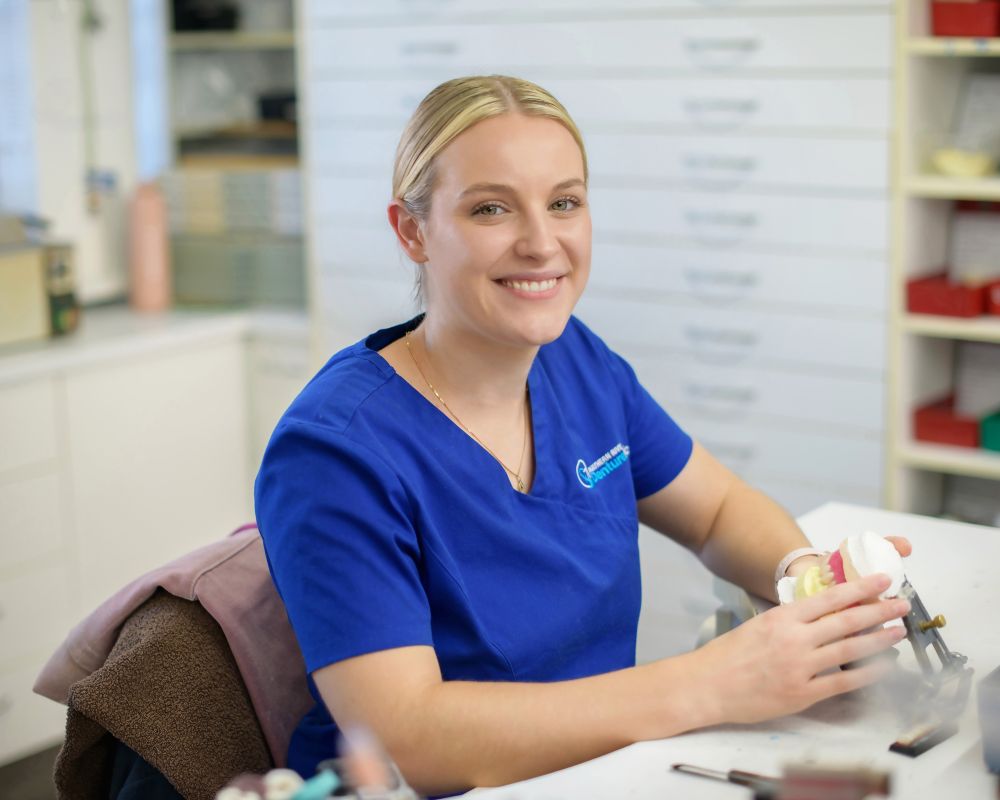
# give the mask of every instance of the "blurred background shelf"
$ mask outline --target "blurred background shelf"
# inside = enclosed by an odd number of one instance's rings
[[[897,452],[897,458],[908,466],[942,473],[1000,480],[1000,453],[945,445],[918,443],[911,442],[900,447]]]
[[[968,319],[953,318],[936,315],[922,314],[906,314],[902,320],[902,328],[905,332],[925,336],[973,341],[1000,342],[1000,318],[994,315]]]
[[[957,56],[971,56],[994,57],[1000,56],[1000,38],[927,37],[915,37],[906,42],[905,48],[908,53],[915,55],[940,57]]]
[[[958,178],[929,174],[920,174],[907,177],[903,184],[903,190],[907,193],[918,197],[931,198],[1000,201],[1000,177],[992,176],[981,178]]]
[[[235,31],[215,31],[172,33],[169,38],[170,49],[174,51],[258,50],[293,50],[295,46],[295,31]]]

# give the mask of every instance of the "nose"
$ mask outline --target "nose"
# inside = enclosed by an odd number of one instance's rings
[[[548,261],[558,253],[560,246],[554,229],[555,221],[544,212],[524,215],[515,249],[517,255],[524,258],[528,258],[541,262]]]

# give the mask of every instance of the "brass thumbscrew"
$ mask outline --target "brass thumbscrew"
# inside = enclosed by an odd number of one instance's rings
[[[922,632],[924,632],[930,628],[941,628],[945,627],[946,623],[945,617],[940,614],[928,621],[920,622],[919,627]]]

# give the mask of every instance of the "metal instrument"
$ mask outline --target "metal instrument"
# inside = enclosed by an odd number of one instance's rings
[[[962,713],[968,700],[974,670],[966,666],[967,657],[948,648],[939,630],[947,624],[943,615],[931,616],[909,580],[904,580],[899,596],[910,602],[910,611],[903,619],[909,641],[921,670],[922,678],[917,684],[914,706],[930,708],[941,721],[953,719]],[[936,664],[932,662],[929,650],[936,658]]]

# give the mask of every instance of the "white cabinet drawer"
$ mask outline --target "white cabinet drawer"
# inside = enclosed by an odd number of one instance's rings
[[[0,653],[0,663],[6,663],[35,651],[51,647],[65,636],[74,622],[73,615],[73,578],[71,569],[63,564],[55,564],[0,579],[0,640],[3,644]]]
[[[40,655],[37,659],[9,671],[0,671],[0,764],[6,764],[58,743],[64,738],[67,710],[65,706],[33,693],[32,686],[44,663],[45,655]]]
[[[777,425],[770,427],[708,420],[701,417],[678,414],[679,421],[685,429],[723,463],[750,483],[767,478],[812,483],[867,487],[879,487],[882,473],[882,447],[878,437],[833,435],[789,429]]]
[[[841,502],[876,508],[883,506],[880,485],[866,487],[852,486],[805,484],[789,480],[766,477],[752,481],[752,485],[774,499],[793,516],[798,516],[815,509],[829,502]]]
[[[416,315],[417,311],[413,297],[413,282],[409,280],[386,280],[333,273],[323,274],[321,287],[324,300],[323,318],[327,328],[325,334],[331,346],[337,342],[342,347],[353,343],[376,330],[403,322]]]
[[[604,179],[663,180],[697,189],[724,191],[745,187],[804,188],[814,190],[829,188],[885,192],[888,184],[888,146],[884,140],[783,137],[680,136],[657,134],[619,134],[596,132],[586,138],[590,171],[596,183]]]
[[[80,574],[87,577],[80,590],[80,605],[88,611],[134,578],[183,554],[223,536],[252,517],[248,434],[246,358],[239,332],[235,329],[209,342],[194,338],[189,344],[95,369],[82,369],[67,375],[71,460],[70,472],[74,493]]]
[[[726,191],[743,187],[762,187],[886,191],[888,179],[888,146],[883,139],[831,139],[808,137],[752,137],[597,132],[585,136],[591,177],[598,182],[608,180],[667,181],[695,189]],[[320,133],[321,146],[315,156],[316,178],[321,183],[329,171],[344,176],[366,177],[391,188],[392,164],[399,133],[387,130],[355,130],[328,128]]]
[[[735,365],[788,367],[795,366],[864,370],[872,377],[879,377],[884,369],[885,325],[876,321],[803,314],[778,314],[747,310],[732,310],[623,300],[585,294],[578,308],[579,316],[615,349],[624,352],[635,346],[689,354],[720,369]]]
[[[309,343],[306,335],[300,341],[283,342],[261,339],[252,340],[248,345],[249,365],[253,379],[264,376],[297,380],[311,377],[311,369],[309,359]]]
[[[673,19],[567,21],[497,24],[452,24],[363,28],[315,28],[307,31],[312,71],[322,73],[358,69],[385,74],[415,69],[451,69],[456,74],[482,72],[563,74],[585,63],[588,69],[673,70],[708,72],[752,69],[846,69],[889,70],[891,63],[891,28],[889,15],[816,15],[797,17],[685,18],[682,25]]]
[[[588,194],[596,239],[610,232],[653,235],[708,247],[733,248],[739,246],[786,245],[882,252],[887,248],[888,206],[886,199],[865,197],[853,198],[774,195],[748,192],[726,193],[668,189],[612,188],[594,182]],[[382,229],[388,226],[385,211],[391,190],[381,182],[366,178],[332,176],[318,184],[314,199],[314,229],[328,226]]]
[[[313,208],[314,230],[318,230],[330,225],[342,227],[362,227],[374,230],[390,229],[386,209],[391,197],[391,185],[369,177],[351,177],[340,175],[328,175],[317,178],[312,199]]]
[[[595,238],[609,232],[654,235],[710,247],[733,248],[748,246],[790,245],[809,248],[879,252],[886,251],[889,225],[888,200],[865,197],[851,198],[755,194],[750,192],[726,193],[663,189],[658,190],[609,188],[594,181],[589,193]]]
[[[0,386],[0,471],[56,458],[57,452],[54,386],[50,379],[43,379]]]
[[[36,477],[27,478],[0,485],[0,566],[9,567],[57,552],[63,546],[61,511],[64,506],[62,502],[60,478],[57,472]]]
[[[597,129],[620,130],[624,127],[665,127],[687,131],[733,132],[766,130],[827,133],[833,130],[886,135],[890,127],[891,87],[887,77],[825,78],[802,76],[783,78],[758,78],[726,74],[724,80],[694,76],[686,78],[625,78],[619,79],[546,77],[541,81],[567,108],[586,136]],[[439,73],[415,78],[351,79],[316,76],[310,86],[308,117],[313,131],[334,124],[368,128],[388,127],[396,137],[423,97],[440,82],[454,76],[454,71],[444,70]]]
[[[362,3],[352,0],[324,0],[310,4],[310,22],[317,24],[329,23],[364,22],[370,20],[392,20],[405,15],[418,15],[419,20],[441,20],[458,17],[495,19],[500,21],[511,12],[557,12],[561,13],[639,11],[731,11],[736,14],[745,9],[785,7],[792,9],[831,5],[831,0],[617,0],[509,0],[499,7],[471,0],[366,0]],[[837,0],[838,6],[889,7],[892,0]]]
[[[884,261],[875,259],[833,258],[819,255],[761,254],[735,249],[688,248],[610,243],[596,238],[592,252],[592,267],[589,292],[625,289],[686,295],[707,306],[737,308],[749,304],[770,304],[884,313],[887,303],[886,285],[888,268]]]
[[[351,228],[328,226],[318,226],[314,231],[316,246],[316,258],[323,272],[333,272],[394,281],[414,282],[417,266],[405,256],[387,221],[384,228]]]
[[[250,413],[251,437],[250,472],[255,475],[266,445],[278,420],[312,375],[307,335],[300,342],[291,341],[281,342],[262,339],[253,341],[249,345]]]
[[[781,421],[797,422],[825,427],[834,426],[877,435],[881,433],[884,414],[884,382],[876,378],[736,366],[717,367],[689,357],[624,354],[636,371],[643,385],[669,411],[676,410],[692,417],[729,422],[776,424]]]
[[[386,187],[386,194],[391,193],[393,164],[397,145],[401,134],[401,126],[396,126],[372,129],[363,127],[360,123],[348,122],[349,127],[320,127],[313,131],[315,152],[311,154],[312,165],[312,183],[321,185],[329,173],[370,178]]]
[[[827,134],[832,130],[885,134],[890,129],[891,85],[887,78],[843,76],[835,79],[806,76],[760,78],[745,75],[725,73],[711,78],[694,75],[682,78],[572,79],[559,78],[546,79],[543,83],[567,108],[586,136],[590,130],[601,128],[618,130],[625,126],[660,126],[692,131],[730,132],[768,130],[806,131]]]
[[[710,308],[729,309],[755,305],[784,305],[799,310],[803,307],[883,314],[886,308],[887,265],[881,260],[749,253],[736,249],[728,250],[608,243],[598,239],[593,244],[591,278],[584,297],[624,290],[688,297]],[[383,229],[321,226],[314,233],[318,263],[322,271],[413,283],[418,267],[405,256],[387,223]]]

